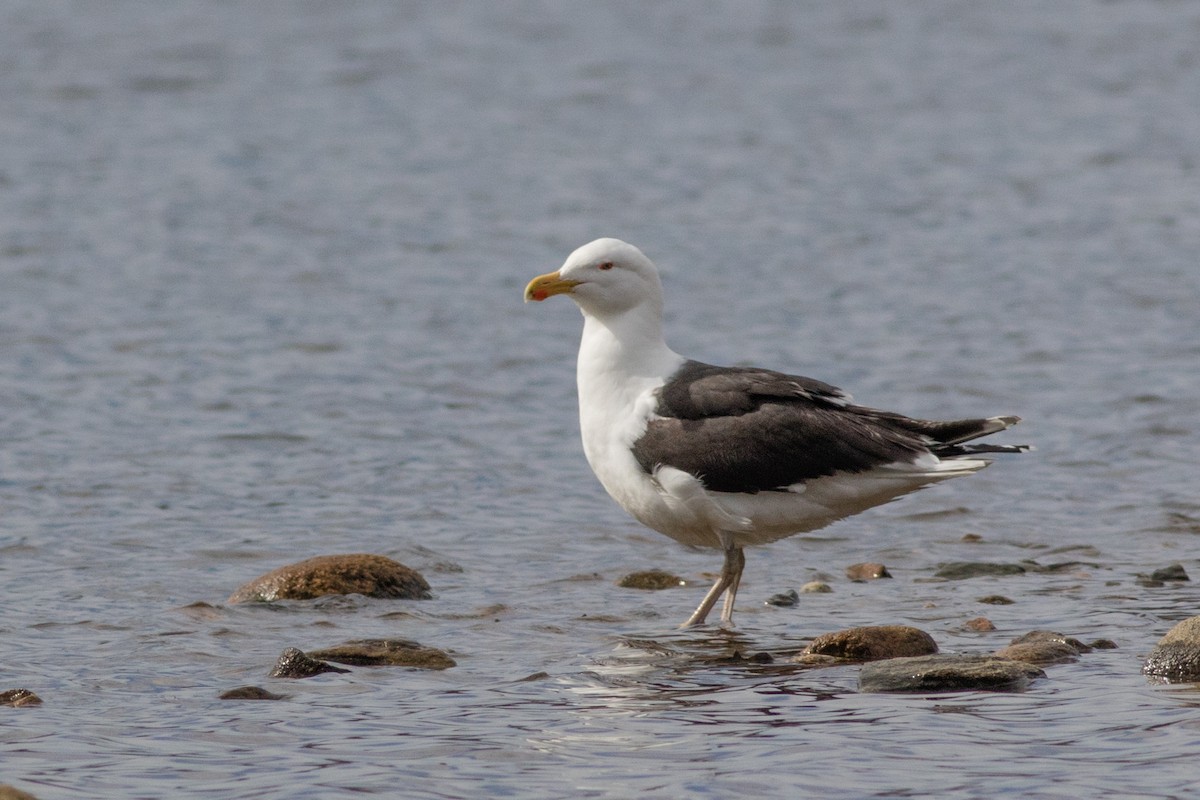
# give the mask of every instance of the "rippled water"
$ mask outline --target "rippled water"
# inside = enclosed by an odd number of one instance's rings
[[[0,5],[0,581],[0,689],[28,687],[45,705],[0,709],[0,779],[46,798],[421,796],[1178,797],[1199,779],[1200,697],[1192,686],[1153,687],[1138,673],[1143,657],[1171,623],[1198,611],[1193,583],[1141,586],[1138,576],[1177,561],[1197,575],[1200,253],[1200,8],[1181,3],[505,3],[93,3],[41,0]],[[635,241],[665,270],[671,344],[695,358],[797,370],[848,388],[863,402],[927,416],[1016,412],[1027,420],[1005,440],[1033,442],[1038,451],[806,537],[750,552],[735,632],[674,630],[698,600],[719,555],[685,550],[629,521],[593,481],[577,443],[572,359],[580,321],[569,301],[522,307],[523,282],[599,234]],[[884,621],[921,626],[947,651],[987,652],[1036,627],[1119,644],[1056,667],[1022,694],[859,695],[856,668],[802,669],[786,660],[815,634]],[[338,552],[383,552],[425,572],[437,597],[424,603],[345,598],[261,608],[221,604],[238,584],[287,562]],[[460,666],[442,673],[365,668],[291,683],[265,676],[279,652],[367,636],[400,636],[452,651]],[[1028,560],[1069,569],[949,582],[930,580],[939,562]],[[614,586],[620,575],[653,566],[674,570],[692,584],[650,594]],[[761,601],[823,574],[835,590],[780,609]],[[284,702],[222,702],[218,693],[248,683],[290,695]],[[864,560],[886,562],[895,580],[851,584],[841,570]],[[970,633],[964,621],[983,614],[998,630]],[[1006,607],[978,603],[990,593],[1016,600]],[[769,665],[734,657],[768,652]]]

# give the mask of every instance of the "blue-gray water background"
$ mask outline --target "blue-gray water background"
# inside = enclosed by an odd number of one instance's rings
[[[0,779],[47,798],[556,797],[1179,797],[1200,781],[1200,693],[1150,685],[1140,661],[1171,623],[1200,610],[1194,583],[1140,586],[1137,576],[1177,561],[1200,578],[1200,264],[1200,5],[1174,2],[623,2],[8,2],[0,10],[0,690],[29,687],[45,705],[0,711]],[[735,636],[672,630],[696,603],[720,555],[686,550],[628,520],[594,482],[577,443],[573,366],[580,319],[568,300],[522,306],[524,282],[601,234],[634,241],[665,271],[669,343],[694,358],[799,371],[847,388],[862,402],[931,417],[1015,412],[1027,420],[1002,440],[1037,444],[1037,451],[805,537],[749,552]],[[1023,694],[859,695],[856,667],[812,670],[710,663],[706,655],[793,649],[837,627],[886,622],[921,626],[947,651],[986,652],[1035,627],[1120,645],[1053,668]],[[310,555],[381,552],[425,572],[437,597],[425,602],[354,600],[227,608],[223,598],[246,579]],[[265,677],[283,647],[315,648],[362,636],[400,636],[452,651],[460,666],[444,672],[367,669],[291,683]],[[944,560],[1081,562],[1060,572],[954,582],[927,580]],[[623,573],[666,567],[693,584],[652,594],[615,587]],[[835,590],[780,609],[761,601],[823,574]],[[221,702],[219,692],[248,683],[291,695],[284,702]],[[884,561],[896,579],[855,585],[841,571],[859,560]],[[969,633],[962,623],[983,614],[998,631]],[[1014,605],[980,605],[985,594],[1006,594]]]

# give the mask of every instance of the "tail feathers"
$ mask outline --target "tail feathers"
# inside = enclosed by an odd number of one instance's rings
[[[1034,448],[1030,445],[1008,445],[978,444],[972,445],[950,444],[932,448],[932,452],[940,458],[951,459],[989,453],[1018,453],[1030,451]]]

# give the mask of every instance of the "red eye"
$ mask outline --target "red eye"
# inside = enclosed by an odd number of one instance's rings
[[[603,262],[598,265],[599,270],[609,270],[613,268],[614,264],[611,262]]]

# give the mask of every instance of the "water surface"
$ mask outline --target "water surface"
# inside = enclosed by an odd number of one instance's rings
[[[0,559],[0,690],[26,686],[46,701],[38,708],[0,709],[0,778],[45,798],[479,796],[1177,797],[1196,785],[1200,697],[1192,686],[1154,687],[1138,671],[1154,641],[1199,605],[1192,583],[1143,586],[1137,577],[1177,561],[1197,576],[1200,250],[1200,73],[1195,69],[1200,9],[1158,2],[1032,4],[716,2],[656,7],[638,3],[95,3],[7,2],[0,13]],[[720,554],[688,551],[628,520],[590,476],[576,437],[573,367],[580,318],[567,300],[523,307],[523,283],[601,234],[638,243],[665,271],[670,344],[697,359],[796,370],[847,388],[862,402],[925,416],[1017,413],[1027,421],[1004,438],[1039,450],[811,535],[750,552],[735,632],[674,630],[699,599]],[[987,652],[1036,627],[1119,644],[1056,667],[1022,694],[859,695],[856,666],[807,671],[786,661],[812,637],[844,626],[901,622],[929,630],[944,651]],[[424,572],[437,597],[424,603],[344,598],[267,607],[225,607],[226,595],[251,577],[312,555],[382,552]],[[265,676],[279,652],[393,635],[452,651],[460,666],[438,673],[365,669],[290,683]],[[930,581],[945,560],[1024,561],[1073,567],[998,579]],[[691,585],[657,594],[616,588],[619,576],[651,566],[680,573]],[[767,597],[821,576],[835,589],[787,609],[762,605]],[[248,683],[291,695],[280,703],[221,702],[218,693]],[[841,570],[863,560],[885,562],[895,579],[855,585]],[[963,623],[984,614],[998,630],[973,633]],[[1017,601],[1002,607],[977,602],[992,593]],[[766,652],[770,665],[736,658]]]

